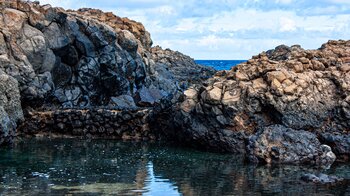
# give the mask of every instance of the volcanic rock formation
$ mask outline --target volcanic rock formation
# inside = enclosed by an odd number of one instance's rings
[[[228,71],[220,71],[213,76],[215,70],[198,65],[188,56],[157,46],[152,48],[152,41],[150,35],[140,23],[94,9],[65,10],[33,2],[2,0],[0,6],[0,143],[9,142],[17,133],[26,135],[47,134],[134,139],[156,139],[163,138],[180,141],[179,143],[216,151],[243,153],[253,162],[278,163],[301,163],[328,166],[336,159],[348,160],[350,153],[350,41],[330,41],[317,50],[305,50],[297,45],[289,47],[283,45],[258,55]]]
[[[318,140],[332,147],[333,152],[344,157],[349,156],[350,106],[350,41],[330,41],[317,50],[305,50],[297,45],[291,47],[279,46],[275,49],[260,54],[228,71],[221,71],[202,85],[191,88],[184,92],[185,98],[183,102],[176,107],[177,115],[171,122],[175,121],[174,129],[168,132],[179,136],[179,140],[204,147],[208,149],[235,152],[247,152],[252,160],[266,162],[317,162],[324,152],[329,152],[329,147],[321,146]],[[326,157],[332,160],[332,151]],[[177,130],[182,130],[184,134],[179,134]],[[304,157],[308,152],[310,157]]]
[[[61,133],[60,122],[55,121],[61,118],[49,120],[45,118],[45,112],[53,113],[60,108],[60,116],[69,116],[71,110],[91,109],[92,118],[85,116],[78,119],[66,119],[65,124],[73,130],[68,130],[77,132],[71,122],[82,120],[82,133],[86,133],[86,129],[94,129],[103,126],[95,122],[95,126],[86,122],[95,119],[96,111],[100,108],[107,109],[106,113],[114,113],[118,110],[130,110],[130,114],[140,114],[136,110],[152,112],[154,107],[161,108],[174,101],[191,82],[206,79],[213,75],[214,70],[197,65],[191,58],[180,53],[169,50],[164,51],[159,48],[151,50],[152,42],[150,35],[140,23],[95,9],[65,10],[61,8],[54,8],[49,5],[41,5],[36,2],[2,0],[0,4],[0,64],[2,100],[0,104],[1,117],[0,144],[5,137],[15,134],[16,123],[23,119],[22,108],[26,119],[19,132],[34,133],[48,129]],[[128,124],[130,119],[126,118],[126,123],[121,122],[112,128],[123,130],[129,128],[122,125]],[[205,78],[197,74],[187,78],[193,71],[205,73]],[[147,122],[137,121],[139,127],[147,127]],[[158,60],[158,56],[165,56],[166,62]],[[182,73],[181,77],[174,76],[178,73]],[[37,119],[42,113],[42,119]],[[104,131],[111,127],[104,127]]]

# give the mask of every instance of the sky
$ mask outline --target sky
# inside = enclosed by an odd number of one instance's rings
[[[244,60],[263,51],[272,49],[281,44],[290,45],[298,44],[307,49],[317,49],[324,43],[331,39],[350,39],[350,0],[40,0],[41,4],[49,4],[67,9],[77,9],[83,7],[97,8],[106,11],[111,11],[119,16],[129,18],[143,23],[146,28],[150,33],[154,44],[182,52],[196,59],[214,59],[225,60],[239,59]]]

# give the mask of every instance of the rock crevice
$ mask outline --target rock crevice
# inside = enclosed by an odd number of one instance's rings
[[[350,91],[350,64],[349,60],[350,54],[350,41],[330,41],[317,50],[305,50],[298,46],[279,46],[274,49],[260,54],[228,71],[221,71],[198,87],[185,91],[185,99],[174,107],[177,115],[169,121],[175,121],[168,129],[173,128],[170,132],[175,132],[175,136],[180,134],[176,130],[186,130],[186,141],[195,145],[200,145],[205,148],[214,150],[235,152],[242,148],[242,143],[249,143],[245,151],[249,156],[251,160],[270,163],[291,162],[311,162],[315,164],[333,163],[333,152],[339,157],[347,158],[349,152],[346,147],[348,143],[347,138],[350,130],[348,114],[349,103],[348,99]],[[304,155],[295,154],[300,143],[305,142]],[[317,153],[329,149],[329,145],[333,150],[327,156]],[[291,132],[294,138],[285,139],[286,134]],[[241,132],[245,132],[245,137],[237,136]],[[315,148],[316,158],[310,152]],[[270,147],[277,143],[279,148]],[[282,158],[275,153],[283,154]],[[317,144],[313,148],[311,143]]]
[[[13,0],[2,0],[0,4],[1,11],[0,16],[0,54],[1,74],[11,79],[11,86],[2,88],[3,91],[14,89],[16,107],[4,101],[0,106],[4,111],[1,118],[3,127],[1,131],[5,136],[14,135],[17,123],[23,120],[23,114],[20,118],[11,114],[11,110],[25,113],[25,123],[19,127],[18,132],[33,133],[41,133],[50,127],[55,131],[57,126],[52,126],[51,122],[72,114],[67,110],[87,110],[94,114],[96,109],[102,109],[108,113],[113,110],[119,110],[128,111],[133,114],[140,112],[146,116],[154,111],[159,111],[176,102],[182,91],[194,82],[198,83],[214,75],[214,70],[195,64],[193,59],[178,52],[162,49],[158,47],[153,49],[151,37],[142,24],[126,18],[121,18],[111,13],[93,9],[66,10],[28,1]],[[49,111],[59,111],[60,115],[47,118],[40,119],[43,114]],[[133,124],[137,127],[147,123],[146,121],[136,122],[123,119],[125,124]],[[66,122],[67,127],[72,127],[69,132],[80,132]],[[113,126],[116,131],[123,128],[117,126]],[[194,73],[205,73],[202,75],[190,75]],[[159,60],[159,56],[168,61]],[[12,85],[12,80],[17,83]],[[48,124],[45,129],[46,119]],[[0,84],[6,84],[5,80]],[[76,115],[73,111],[72,116]]]

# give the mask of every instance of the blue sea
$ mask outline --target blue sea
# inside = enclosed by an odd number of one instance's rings
[[[195,60],[196,63],[201,65],[208,66],[215,68],[217,70],[230,70],[231,68],[232,67],[238,64],[245,62],[247,60]]]

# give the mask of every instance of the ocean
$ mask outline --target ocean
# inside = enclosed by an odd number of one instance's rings
[[[247,60],[195,60],[196,63],[201,65],[208,66],[215,68],[217,70],[230,70],[231,68],[232,67],[236,65],[246,61]]]

